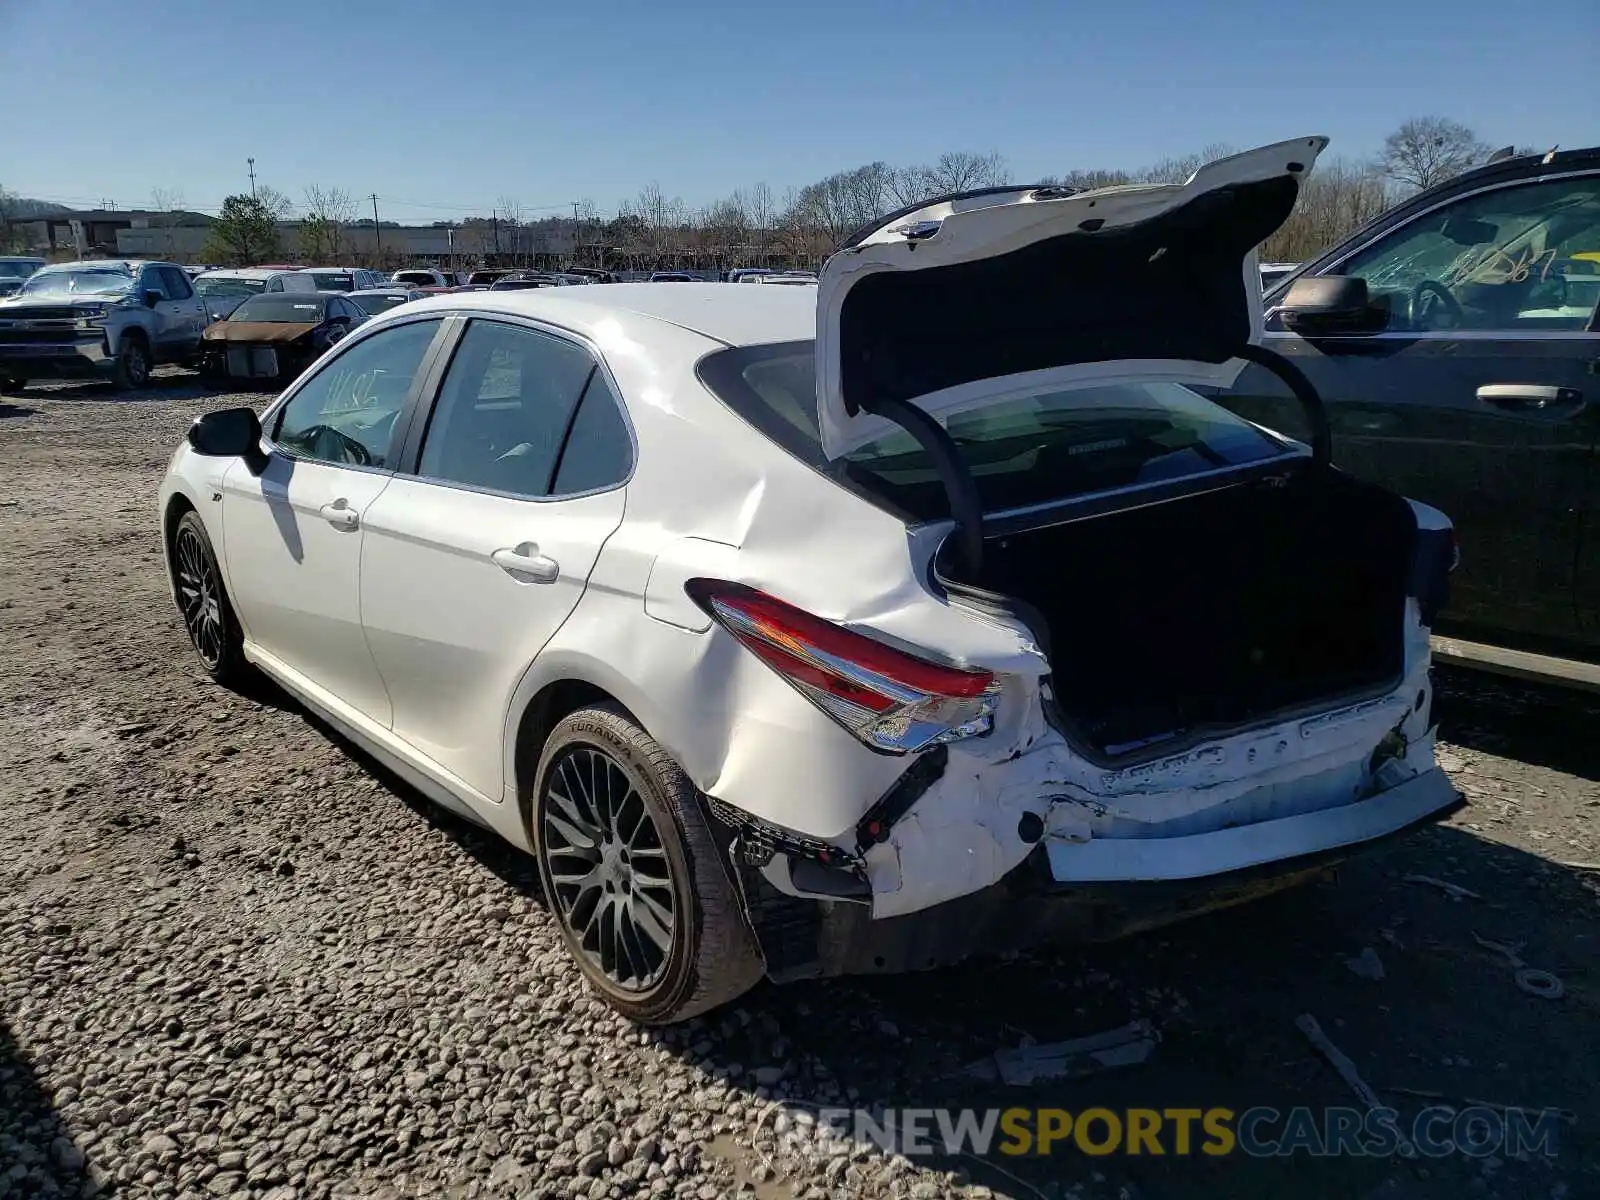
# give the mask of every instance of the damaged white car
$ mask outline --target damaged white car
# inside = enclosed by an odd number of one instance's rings
[[[1210,164],[1184,186],[998,190],[932,203],[860,236],[828,262],[818,289],[640,285],[447,295],[394,308],[332,348],[260,417],[240,408],[202,417],[173,459],[160,499],[173,594],[205,667],[226,682],[253,663],[434,799],[532,853],[573,958],[606,1001],[638,1021],[673,1022],[734,998],[759,979],[927,967],[1034,940],[1109,936],[1283,887],[1375,841],[1444,816],[1462,802],[1434,761],[1427,634],[1455,553],[1447,518],[1334,471],[1319,401],[1292,366],[1260,349],[1260,289],[1253,249],[1284,219],[1325,141],[1302,138]],[[1189,389],[1227,383],[1247,358],[1280,373],[1318,429],[1310,447],[1246,423]]]

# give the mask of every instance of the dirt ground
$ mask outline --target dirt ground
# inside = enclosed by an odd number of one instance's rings
[[[213,397],[190,375],[171,371],[133,398],[99,385],[40,387],[0,399],[0,1195],[668,1195],[973,1195],[1150,1197],[1574,1197],[1600,1195],[1596,920],[1600,913],[1600,699],[1452,673],[1438,680],[1443,761],[1471,805],[1453,819],[1297,892],[1111,945],[899,978],[761,987],[736,1009],[663,1036],[635,1031],[589,1002],[563,957],[528,862],[438,811],[303,715],[270,685],[243,697],[210,686],[191,656],[162,579],[154,495],[168,456],[198,412],[266,397]],[[1568,1109],[1555,1157],[1451,1154],[1440,1158],[1112,1156],[876,1163],[860,1157],[804,1177],[752,1148],[765,1099],[888,1106],[1229,1107],[1360,1104],[1294,1023],[1309,1012],[1381,1096],[1408,1116],[1436,1102]],[[1148,1017],[1162,1040],[1143,1065],[1019,1089],[969,1080],[959,1068],[993,1050],[1093,1033]],[[1518,991],[1510,965],[1473,936],[1511,944],[1566,985],[1556,1001]],[[1346,963],[1370,947],[1384,978],[1363,978]],[[1471,891],[1460,898],[1405,876],[1424,875]]]

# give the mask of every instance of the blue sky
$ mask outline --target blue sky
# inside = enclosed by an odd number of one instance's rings
[[[107,197],[123,208],[148,206],[154,187],[178,190],[190,208],[214,209],[228,193],[248,189],[246,155],[254,155],[259,178],[299,201],[310,184],[378,194],[384,218],[419,222],[465,217],[514,196],[530,216],[589,198],[607,215],[649,181],[695,205],[761,180],[777,192],[866,161],[921,162],[947,150],[1000,151],[1019,180],[1080,167],[1135,166],[1223,141],[1238,147],[1315,132],[1332,136],[1331,154],[1368,157],[1406,116],[1440,114],[1467,123],[1492,144],[1600,143],[1600,5],[1593,0],[1540,0],[1532,11],[1483,0],[1341,0],[1337,3],[1033,0],[855,0],[532,3],[509,0],[165,0],[149,5],[0,1],[0,42],[7,71],[0,85],[0,184],[22,194],[87,206]],[[113,29],[91,47],[78,33]]]

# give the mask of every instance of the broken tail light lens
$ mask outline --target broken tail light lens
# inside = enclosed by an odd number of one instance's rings
[[[869,747],[891,753],[909,753],[929,746],[985,734],[992,728],[996,688],[993,672],[945,665],[916,656],[817,617],[762,592],[740,584],[696,578],[685,585],[689,595],[725,630],[821,709]]]

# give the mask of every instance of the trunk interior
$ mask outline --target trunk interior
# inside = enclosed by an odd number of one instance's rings
[[[1328,470],[1305,467],[1288,478],[1256,482],[985,540],[981,580],[960,580],[941,552],[935,571],[959,595],[968,586],[1022,603],[1010,605],[1042,638],[1051,663],[1056,720],[1085,750],[1107,761],[1158,755],[1210,729],[1248,724],[1326,698],[1375,690],[1397,682],[1404,665],[1404,609],[1415,549],[1416,523],[1404,499]]]

